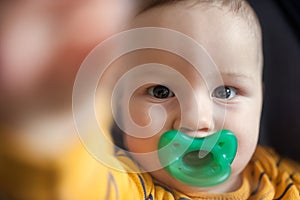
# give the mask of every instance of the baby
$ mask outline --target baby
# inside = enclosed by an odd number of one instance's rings
[[[153,31],[153,48],[147,48],[128,53],[116,61],[106,73],[107,77],[116,77],[103,79],[113,85],[118,83],[122,89],[113,92],[122,93],[117,100],[114,114],[115,124],[123,131],[119,138],[114,131],[113,136],[123,140],[120,144],[124,150],[117,151],[116,155],[130,172],[122,172],[103,166],[102,174],[109,182],[104,181],[100,194],[107,199],[276,199],[300,199],[299,193],[300,181],[299,166],[291,161],[280,157],[270,149],[257,146],[262,100],[262,67],[263,61],[260,25],[254,12],[246,1],[240,0],[167,0],[159,1],[136,16],[130,28]],[[181,151],[176,148],[185,142],[198,147],[197,155],[193,154],[194,150],[190,150],[188,145]],[[162,45],[171,38],[169,45],[172,50],[168,52],[165,48],[155,48],[155,44]],[[187,169],[174,168],[172,162],[178,162]],[[170,144],[176,147],[168,152]],[[184,179],[181,172],[188,174]],[[193,42],[199,45],[192,46]]]

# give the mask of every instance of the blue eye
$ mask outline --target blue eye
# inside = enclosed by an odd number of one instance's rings
[[[212,98],[213,97],[220,99],[228,100],[234,97],[235,97],[236,93],[236,89],[232,87],[228,86],[220,86],[215,89],[214,90],[212,94]]]
[[[148,88],[147,93],[156,98],[161,99],[169,98],[175,96],[173,92],[168,88],[164,86],[160,85],[156,85],[158,86],[155,86]]]

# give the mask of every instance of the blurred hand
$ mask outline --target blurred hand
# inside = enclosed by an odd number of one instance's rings
[[[51,196],[36,191],[43,191],[50,188],[49,183],[54,187],[65,176],[60,174],[71,166],[76,166],[86,158],[80,157],[73,158],[75,152],[81,155],[87,156],[76,134],[73,122],[71,106],[72,102],[72,89],[75,76],[83,60],[92,49],[102,41],[117,32],[122,30],[124,25],[147,4],[152,0],[29,0],[11,1],[5,0],[0,2],[0,96],[0,194],[13,195],[18,199],[42,199],[46,196],[51,200]],[[74,181],[81,181],[73,174]],[[82,173],[78,167],[78,174]],[[53,177],[58,177],[54,181]],[[45,191],[50,193],[55,191]]]

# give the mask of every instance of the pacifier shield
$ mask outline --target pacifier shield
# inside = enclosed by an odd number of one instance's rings
[[[163,134],[160,139],[158,146],[159,150],[158,153],[160,161],[163,166],[173,177],[186,184],[199,187],[208,187],[220,184],[228,179],[231,173],[231,164],[236,154],[237,148],[237,140],[234,134],[227,130],[221,130],[207,137],[201,138],[195,138],[188,136],[188,135],[176,130],[172,130]]]

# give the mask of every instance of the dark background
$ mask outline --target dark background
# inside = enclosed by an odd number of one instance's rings
[[[258,15],[262,28],[263,35],[264,55],[264,83],[265,87],[264,96],[264,103],[262,116],[260,140],[260,144],[272,146],[281,154],[300,161],[300,0],[248,0]]]

